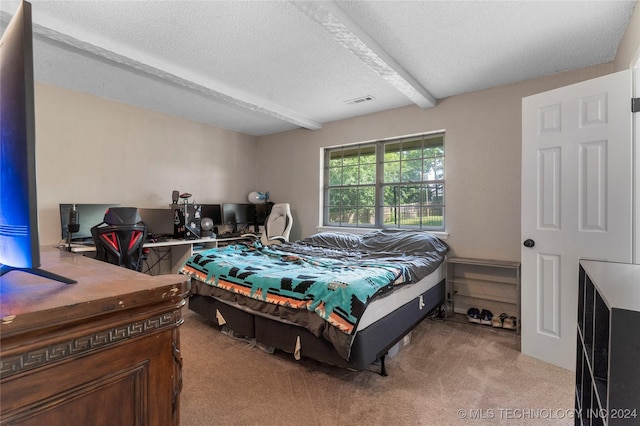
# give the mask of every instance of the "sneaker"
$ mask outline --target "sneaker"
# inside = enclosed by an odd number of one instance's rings
[[[470,308],[467,313],[467,317],[469,322],[476,323],[480,323],[480,311],[476,308]]]
[[[509,316],[505,313],[502,313],[498,316],[494,316],[492,320],[492,326],[496,328],[503,328],[503,326],[504,320]]]
[[[483,309],[480,315],[480,324],[487,325],[491,325],[492,323],[493,314],[489,310]]]
[[[516,330],[517,326],[517,319],[515,316],[511,316],[504,319],[503,328],[514,330]]]

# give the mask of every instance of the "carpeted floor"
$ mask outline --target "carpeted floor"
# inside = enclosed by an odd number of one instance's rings
[[[425,320],[413,331],[410,344],[387,362],[389,377],[380,376],[376,365],[369,371],[356,372],[321,364],[310,360],[295,361],[291,355],[276,351],[273,355],[226,336],[197,314],[184,309],[185,321],[181,328],[181,344],[183,359],[183,388],[181,396],[181,426],[234,425],[475,425],[507,425],[573,424],[574,373],[520,354],[518,337],[512,333],[458,321]]]

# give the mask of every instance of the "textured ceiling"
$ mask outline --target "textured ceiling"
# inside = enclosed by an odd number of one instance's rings
[[[296,1],[32,1],[36,80],[253,135],[265,135],[297,128],[320,129],[324,123],[413,104],[425,109],[435,106],[438,99],[554,73],[612,61],[635,4],[634,0],[566,1],[340,1],[336,2]],[[3,29],[19,2],[4,0],[0,4]],[[367,96],[374,100],[354,103],[345,102]]]

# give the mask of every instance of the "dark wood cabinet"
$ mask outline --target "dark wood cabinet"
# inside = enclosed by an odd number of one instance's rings
[[[599,425],[640,424],[640,363],[637,358],[640,353],[640,265],[593,261],[580,261],[576,374],[576,425]]]
[[[182,322],[182,310],[189,287],[187,278],[180,275],[149,276],[84,257],[55,250],[43,250],[42,257],[43,268],[78,281],[78,284],[67,285],[15,271],[1,277],[0,323],[0,424],[5,425],[58,425],[79,424],[104,425],[179,425],[179,400],[181,385],[181,363],[179,327]]]

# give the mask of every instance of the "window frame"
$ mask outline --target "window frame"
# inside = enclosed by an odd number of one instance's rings
[[[446,221],[445,192],[446,169],[445,165],[446,149],[446,131],[437,131],[351,144],[323,148],[322,196],[321,228],[389,229],[412,229],[436,232],[445,232]],[[419,219],[417,224],[398,223],[397,216],[394,224],[384,223],[385,209],[395,208],[394,215],[406,210],[410,207],[397,202],[393,207],[384,204],[384,192],[387,187],[410,187],[420,191],[418,205],[411,208],[419,208],[419,215],[413,217]],[[403,162],[422,161],[419,180],[403,180],[402,174],[397,181],[385,182],[385,170],[388,164],[397,163],[401,174]],[[360,205],[358,197],[355,206],[348,204],[345,211],[342,195],[344,190],[355,191],[374,187],[374,205]],[[371,162],[360,163],[361,151],[375,147],[375,182],[360,182],[362,164],[370,166]],[[418,157],[407,159],[401,157],[408,153],[415,154],[416,150],[402,150],[403,144],[416,142],[420,141],[420,152]],[[427,223],[428,216],[422,215],[425,209],[441,210],[441,218],[437,224]],[[385,159],[385,148],[395,144],[399,145],[400,158],[393,160]],[[357,183],[345,183],[345,168],[357,168]],[[356,221],[339,219],[330,222],[331,214],[341,216],[347,210]],[[365,208],[373,208],[373,221],[360,220],[362,213],[366,219]],[[425,161],[432,161],[435,165],[429,170],[434,174],[430,180],[425,172]],[[431,190],[431,200],[435,189],[435,198],[441,200],[437,204],[427,200],[427,190]],[[424,155],[430,145],[441,152],[437,155]],[[343,160],[357,158],[357,166],[351,160],[347,166]],[[336,190],[338,190],[338,204],[330,201],[336,198]],[[339,171],[340,177],[336,185],[335,173]],[[429,140],[439,140],[439,143],[429,144]],[[357,155],[343,155],[357,150]],[[339,158],[333,154],[341,152]],[[354,172],[350,174],[352,181]],[[434,219],[440,215],[433,215]],[[340,162],[337,166],[336,159]]]

